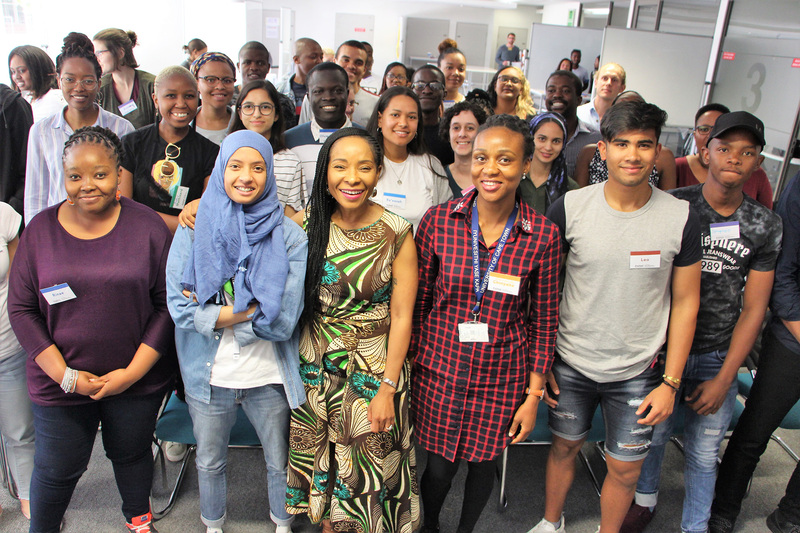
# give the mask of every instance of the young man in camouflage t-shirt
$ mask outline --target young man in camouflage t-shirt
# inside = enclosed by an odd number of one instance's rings
[[[781,218],[742,192],[744,184],[759,165],[761,151],[764,145],[763,123],[750,113],[734,112],[719,117],[700,155],[710,170],[706,183],[674,190],[674,196],[688,201],[700,220],[702,250],[701,303],[692,347],[675,402],[685,402],[685,493],[681,530],[686,533],[707,532],[716,476],[719,447],[730,422],[737,392],[736,375],[758,336],[769,301],[782,234]],[[657,427],[638,482],[635,500],[621,531],[641,531],[653,515],[658,493],[658,486],[665,445],[672,433],[673,416]]]

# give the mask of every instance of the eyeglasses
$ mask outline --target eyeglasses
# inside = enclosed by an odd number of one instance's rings
[[[709,134],[713,128],[712,126],[702,125],[704,126],[698,126],[694,128],[694,131],[700,134],[705,135]]]
[[[102,54],[111,52],[107,49],[104,50],[95,50],[94,54],[98,60],[100,58]]]
[[[407,82],[407,77],[403,75],[397,75],[390,73],[386,75],[386,77],[391,80],[395,80],[403,82]]]
[[[223,77],[221,78],[217,76],[199,76],[198,79],[203,80],[210,85],[215,85],[221,80],[224,85],[233,85],[235,82],[235,78],[229,77]]]
[[[498,77],[498,81],[502,83],[507,83],[509,82],[515,85],[519,84],[522,82],[519,78],[511,76],[505,75],[501,75]]]
[[[268,103],[264,103],[257,105],[250,103],[246,103],[241,105],[241,112],[245,115],[249,116],[254,114],[256,108],[258,108],[262,116],[269,116],[273,114],[274,108],[273,104]]]
[[[412,83],[412,88],[416,91],[423,91],[427,87],[434,91],[440,91],[444,89],[444,85],[441,83],[436,81],[432,82],[417,81],[417,82]]]
[[[97,86],[97,79],[92,78],[88,78],[81,80],[77,80],[74,78],[66,76],[68,77],[61,77],[61,82],[64,87],[73,87],[79,84],[83,86],[86,89],[92,89]]]

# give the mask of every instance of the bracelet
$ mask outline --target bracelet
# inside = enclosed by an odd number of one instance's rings
[[[396,390],[398,389],[398,386],[396,382],[387,377],[384,377],[382,381],[382,382],[387,384]]]
[[[663,374],[662,379],[666,380],[672,383],[677,386],[680,386],[681,380],[680,378],[676,378]]]
[[[66,367],[62,380],[60,385],[62,390],[66,393],[73,393],[76,389],[78,378],[78,371],[69,367]]]
[[[539,398],[539,399],[543,399],[545,389],[544,388],[532,390],[530,387],[527,387],[525,391],[526,396],[527,395],[533,395]]]
[[[676,392],[680,389],[678,387],[665,378],[665,379],[662,380],[662,383],[666,385],[674,391]]]

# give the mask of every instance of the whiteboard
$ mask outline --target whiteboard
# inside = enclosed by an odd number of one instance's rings
[[[570,54],[573,49],[581,50],[581,65],[591,74],[595,57],[600,54],[603,40],[603,30],[599,29],[572,27],[534,23],[531,28],[530,47],[530,53],[526,75],[532,90],[543,92],[549,75],[557,68],[559,61],[563,58],[570,58]]]
[[[615,62],[623,66],[627,74],[626,88],[640,93],[646,101],[657,105],[669,113],[668,125],[678,127],[694,127],[694,114],[701,105],[705,77],[711,52],[712,38],[707,37],[607,27],[604,35],[601,58],[601,63]]]

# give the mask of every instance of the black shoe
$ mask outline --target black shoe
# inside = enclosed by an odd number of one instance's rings
[[[735,523],[736,522],[725,518],[721,516],[712,514],[708,522],[708,529],[709,533],[732,533],[734,528]]]
[[[769,529],[774,533],[800,533],[800,525],[792,523],[787,520],[783,519],[783,514],[777,509],[767,517],[766,522]]]

